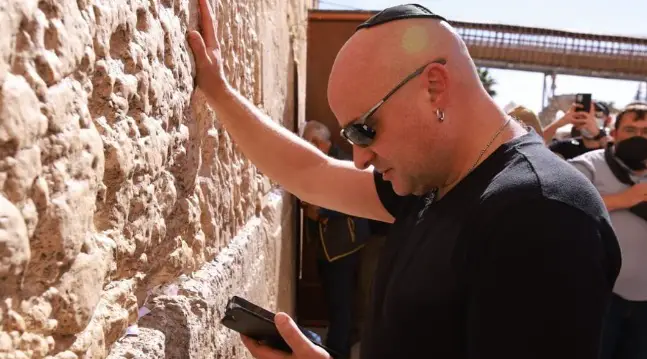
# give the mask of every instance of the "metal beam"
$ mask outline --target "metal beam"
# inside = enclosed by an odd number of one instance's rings
[[[593,71],[586,69],[569,68],[548,66],[520,63],[513,63],[501,61],[483,60],[477,58],[473,59],[477,67],[481,67],[532,72],[547,73],[555,72],[556,74],[569,75],[598,78],[627,80],[643,82],[641,81],[647,81],[647,77],[639,75],[619,72]]]
[[[497,24],[475,23],[450,21],[468,47],[471,54],[475,61],[485,67],[547,73],[547,72],[570,75],[637,81],[647,81],[647,38],[580,33],[549,29]],[[369,11],[310,10],[309,15],[309,22],[329,22],[332,26],[344,28],[351,36],[357,25],[377,12]]]

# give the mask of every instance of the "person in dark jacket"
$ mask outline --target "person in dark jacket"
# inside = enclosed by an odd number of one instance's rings
[[[306,203],[304,207],[306,214],[306,240],[318,242],[317,263],[326,301],[329,320],[328,332],[325,345],[345,356],[349,356],[352,344],[354,294],[357,285],[356,280],[359,267],[359,251],[365,246],[370,234],[370,230],[368,220],[351,216],[332,210],[311,205]],[[322,123],[315,121],[309,121],[304,128],[303,137],[320,150],[333,158],[347,160],[352,159],[338,147],[331,143],[329,129]]]

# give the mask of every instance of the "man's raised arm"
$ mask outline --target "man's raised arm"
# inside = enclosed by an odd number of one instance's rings
[[[206,0],[199,0],[200,7],[201,33],[192,30],[188,39],[194,55],[197,68],[197,84],[218,116],[219,120],[245,155],[264,173],[303,201],[356,216],[391,222],[393,218],[380,202],[374,183],[372,171],[356,169],[351,162],[332,159],[319,152],[316,148],[298,136],[274,122],[228,84],[223,73],[220,45],[215,32],[215,24]]]

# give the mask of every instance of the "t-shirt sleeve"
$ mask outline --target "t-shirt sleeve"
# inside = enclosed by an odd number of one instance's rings
[[[560,202],[543,200],[536,203],[524,203],[523,208],[506,212],[505,217],[498,220],[495,228],[482,233],[480,254],[470,273],[467,308],[467,346],[470,359],[573,359],[597,359],[603,318],[619,268],[619,254],[615,237],[604,223]]]
[[[586,154],[570,159],[566,161],[575,167],[575,168],[583,174],[591,181],[593,181],[595,176],[595,168],[592,163],[588,159]]]
[[[393,217],[397,218],[400,211],[401,206],[405,197],[400,196],[395,193],[391,184],[389,181],[384,180],[382,174],[374,170],[374,181],[377,193],[381,202],[385,208]]]

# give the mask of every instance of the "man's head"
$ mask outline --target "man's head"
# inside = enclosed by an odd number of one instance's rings
[[[361,25],[338,53],[329,78],[328,91],[329,103],[343,130],[342,135],[354,144],[354,162],[359,169],[372,165],[390,181],[398,194],[423,193],[436,186],[443,186],[448,181],[447,174],[458,167],[458,159],[475,141],[463,137],[478,136],[482,131],[492,135],[487,123],[477,123],[480,117],[486,117],[492,113],[481,113],[478,117],[469,111],[478,109],[480,104],[491,100],[482,86],[467,48],[459,36],[441,17],[418,5],[401,5],[384,10]]]
[[[327,126],[317,121],[312,120],[307,122],[304,128],[302,137],[323,152],[327,154],[331,148],[330,132]]]
[[[641,136],[647,138],[647,103],[636,102],[630,104],[621,112],[616,116],[615,127],[612,132],[612,136],[619,142],[635,136]]]
[[[647,169],[647,103],[637,102],[630,104],[621,112],[617,115],[614,129],[612,135],[616,141],[615,148],[615,152],[617,157],[633,170],[640,171]]]

